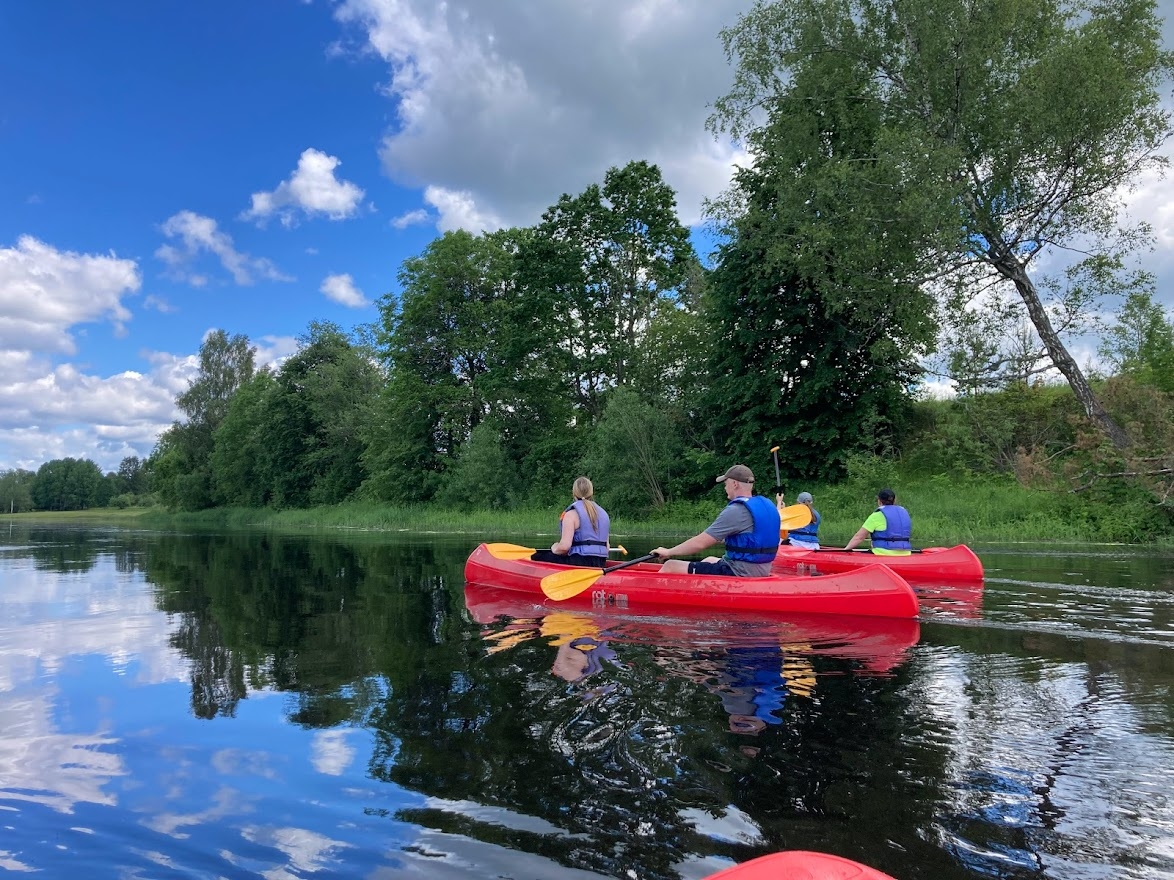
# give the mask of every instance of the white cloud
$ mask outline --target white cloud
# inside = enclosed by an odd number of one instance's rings
[[[125,456],[150,454],[159,433],[178,416],[173,398],[186,387],[196,367],[195,361],[186,368],[172,356],[162,356],[149,374],[129,370],[107,377],[86,374],[72,364],[50,365],[26,354],[5,358],[5,383],[0,386],[0,430],[4,439],[0,449],[0,467],[36,468],[46,461],[64,457],[89,458],[105,470],[114,469]]]
[[[14,248],[0,248],[0,350],[53,352],[73,354],[77,348],[69,329],[77,324],[110,319],[117,333],[132,315],[122,304],[122,297],[139,289],[141,280],[136,261],[109,256],[61,251],[28,235],[20,237]]]
[[[327,275],[320,287],[320,291],[333,301],[350,308],[361,308],[371,305],[362,292],[356,287],[350,274]]]
[[[426,202],[436,208],[439,218],[436,225],[441,232],[464,229],[477,233],[495,231],[506,225],[495,214],[482,210],[476,205],[474,195],[469,191],[453,191],[437,186],[427,186],[424,196]]]
[[[411,226],[425,223],[430,219],[431,215],[427,210],[421,208],[407,212],[393,219],[390,224],[395,228],[401,230]]]
[[[656,162],[677,192],[683,221],[698,222],[703,198],[717,195],[727,184],[738,151],[728,142],[715,142],[703,127],[713,101],[726,91],[733,75],[719,42],[719,31],[752,5],[752,0],[702,4],[673,0],[600,0],[590,4],[561,0],[538,4],[521,0],[481,3],[470,0],[345,0],[335,11],[340,22],[358,28],[365,50],[377,53],[391,68],[387,93],[396,103],[398,125],[386,135],[381,151],[386,172],[398,183],[432,190],[441,230],[459,225],[477,231],[499,224],[530,224],[564,192],[576,192],[601,179],[607,168],[640,158]]]
[[[273,192],[257,192],[252,195],[252,207],[240,215],[243,220],[254,220],[263,225],[270,217],[278,216],[283,225],[290,226],[295,223],[299,212],[311,217],[320,214],[336,221],[354,216],[364,196],[364,191],[353,183],[335,178],[334,171],[342,163],[337,158],[310,147],[301,154],[297,167],[288,180],[281,182]]]
[[[157,249],[155,255],[169,266],[176,276],[195,286],[203,286],[208,278],[187,269],[201,253],[207,252],[216,256],[238,285],[251,286],[257,278],[279,281],[292,281],[293,279],[281,273],[271,261],[263,258],[255,258],[236,250],[231,237],[219,229],[216,220],[184,209],[169,218],[161,228],[167,239],[178,239],[179,245],[165,243]]]

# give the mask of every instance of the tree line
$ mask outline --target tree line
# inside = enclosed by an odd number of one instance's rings
[[[199,376],[176,402],[185,417],[165,431],[145,466],[158,499],[175,508],[318,505],[353,499],[488,508],[558,503],[578,472],[592,475],[616,510],[642,514],[701,497],[731,459],[759,462],[777,444],[784,478],[830,482],[872,457],[998,475],[1100,501],[1125,495],[1169,511],[1174,484],[1174,332],[1149,275],[1133,268],[1132,254],[1151,240],[1148,229],[1122,223],[1122,194],[1141,174],[1160,170],[1171,127],[1158,90],[1173,70],[1151,0],[1108,0],[1095,6],[1057,0],[793,1],[759,4],[721,35],[736,73],[731,91],[716,103],[710,126],[737,138],[753,158],[708,210],[718,246],[704,263],[679,219],[674,194],[655,165],[640,160],[612,169],[578,195],[564,194],[531,226],[481,234],[447,232],[399,267],[399,291],[381,298],[377,322],[350,332],[324,321],[310,324],[297,354],[275,367],[257,367],[248,338],[216,330],[201,345]],[[1068,347],[1075,338],[1100,337],[1105,375],[1078,363]],[[956,399],[931,401],[925,390],[934,377],[953,380]]]
[[[96,463],[88,459],[61,458],[44,463],[35,472],[19,468],[0,470],[0,511],[13,513],[34,510],[60,511],[107,507],[127,507],[150,502],[149,463],[135,455],[122,459],[117,471],[103,473]]]

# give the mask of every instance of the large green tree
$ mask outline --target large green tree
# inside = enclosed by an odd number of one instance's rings
[[[38,470],[31,487],[32,498],[35,506],[43,510],[80,510],[104,505],[109,498],[102,472],[96,463],[88,459],[67,458],[46,461]]]
[[[366,433],[368,442],[364,462],[369,474],[367,489],[377,497],[398,501],[428,500],[441,484],[443,472],[455,461],[464,442],[489,413],[496,383],[491,374],[510,341],[511,293],[515,286],[516,230],[508,230],[478,237],[464,231],[450,232],[432,242],[421,255],[404,261],[399,274],[402,294],[385,296],[380,302],[381,318],[376,340],[388,377]]]
[[[254,372],[255,350],[244,335],[230,335],[218,328],[207,335],[200,348],[198,372],[188,389],[177,397],[176,403],[187,419],[177,421],[161,435],[152,456],[151,468],[154,479],[154,487],[166,505],[183,509],[201,509],[215,504],[211,461],[216,431],[227,416],[231,400],[237,389],[250,380]]]
[[[534,233],[542,253],[546,273],[535,276],[538,287],[555,295],[547,318],[557,330],[559,347],[568,355],[568,388],[579,410],[592,421],[602,414],[609,390],[617,386],[647,384],[659,379],[652,365],[673,370],[673,363],[662,363],[667,348],[647,343],[679,326],[681,308],[688,304],[685,291],[696,262],[688,231],[678,219],[675,192],[664,181],[658,167],[643,160],[607,170],[602,185],[592,183],[579,196],[564,195],[544,214]]]
[[[1115,287],[1113,267],[1138,239],[1118,226],[1122,190],[1140,175],[1165,163],[1161,150],[1171,127],[1158,90],[1171,71],[1171,56],[1161,49],[1161,23],[1152,0],[791,0],[759,3],[722,36],[737,67],[734,87],[717,105],[712,125],[746,137],[757,161],[770,160],[763,133],[776,145],[793,136],[808,144],[807,158],[791,167],[788,188],[809,183],[809,200],[786,203],[805,221],[796,243],[802,249],[837,230],[843,247],[854,251],[858,277],[869,275],[868,251],[914,248],[922,260],[907,280],[953,294],[954,309],[1005,288],[1017,295],[1056,368],[1064,375],[1085,411],[1118,448],[1128,448],[1129,436],[1106,411],[1053,325],[1039,277],[1031,269],[1046,254],[1063,263],[1072,251],[1088,255],[1072,265],[1076,299],[1091,300]],[[867,129],[874,148],[866,158],[838,149],[838,138],[853,136],[853,128],[825,124],[847,108]],[[885,235],[863,243],[854,236],[862,212],[886,227]],[[818,92],[809,91],[810,72],[827,77]]]

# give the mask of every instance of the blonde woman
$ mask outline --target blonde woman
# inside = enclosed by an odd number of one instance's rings
[[[547,550],[537,550],[530,558],[535,561],[552,562],[568,565],[603,568],[609,551],[610,519],[606,511],[593,500],[593,484],[586,476],[580,476],[574,482],[572,492],[574,500],[561,514],[560,538]]]

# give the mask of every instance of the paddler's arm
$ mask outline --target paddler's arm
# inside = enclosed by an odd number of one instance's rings
[[[868,529],[861,527],[845,546],[843,550],[851,550],[858,546],[861,542],[869,537],[871,533]]]
[[[698,553],[717,543],[718,539],[704,531],[671,548],[658,547],[651,551],[655,555],[662,558],[690,555]]]
[[[551,546],[551,552],[560,555],[567,555],[573,543],[574,533],[579,526],[579,520],[578,513],[574,510],[570,510],[563,515],[561,523],[561,532],[559,541]]]

